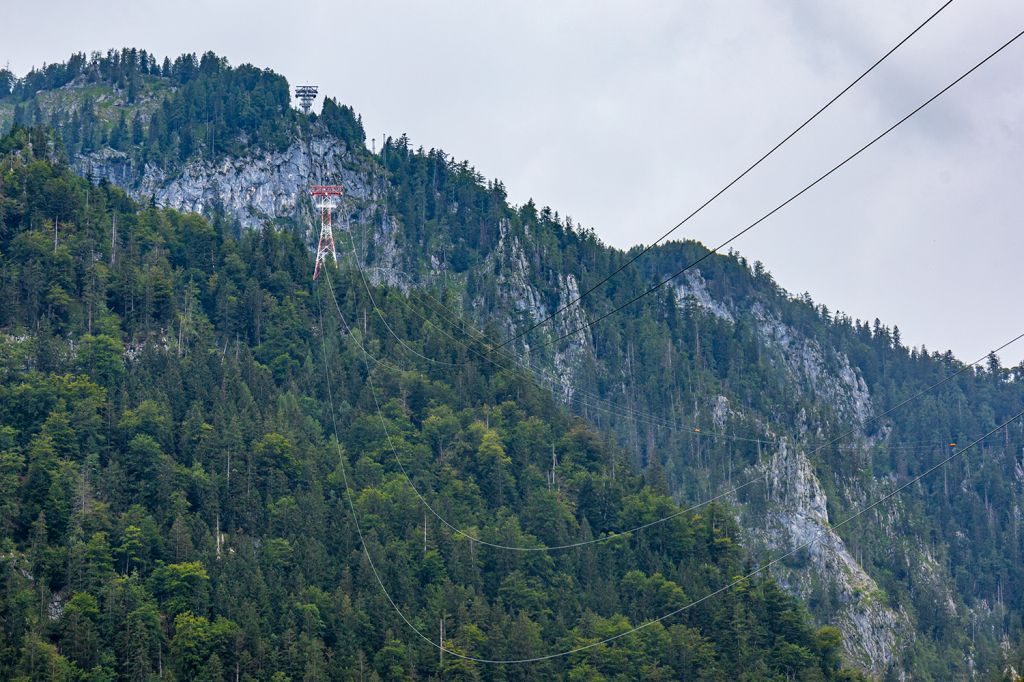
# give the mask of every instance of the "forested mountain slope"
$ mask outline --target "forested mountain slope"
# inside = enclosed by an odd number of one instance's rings
[[[372,279],[406,292],[387,315],[431,363],[398,344],[383,355],[394,364],[457,375],[463,362],[483,373],[502,363],[519,382],[538,382],[610,438],[657,488],[687,502],[701,501],[759,477],[764,481],[731,494],[743,544],[761,558],[789,549],[818,531],[828,538],[787,562],[777,575],[790,592],[805,599],[817,621],[841,627],[848,658],[877,675],[911,673],[918,679],[966,677],[979,670],[998,675],[1016,662],[1024,597],[1020,527],[1024,467],[1020,424],[952,463],[875,514],[834,533],[830,525],[948,455],[950,442],[968,442],[1016,412],[1024,400],[1024,367],[1002,368],[995,357],[880,420],[874,417],[964,367],[960,359],[902,345],[897,328],[854,320],[780,289],[763,266],[734,255],[713,256],[678,281],[579,334],[561,338],[707,251],[697,242],[666,243],[550,324],[509,345],[521,361],[493,349],[586,290],[628,257],[549,208],[507,205],[503,186],[437,150],[414,149],[407,138],[389,139],[371,154],[356,113],[328,99],[319,117],[307,118],[289,108],[287,82],[276,74],[247,66],[234,68],[212,54],[158,63],[140,51],[127,50],[52,66],[16,81],[0,105],[0,124],[47,124],[59,132],[65,156],[80,174],[118,184],[139,200],[206,214],[220,230],[246,240],[269,224],[301,241],[310,239],[311,208],[304,192],[311,181],[340,182],[347,192],[338,239],[341,255],[364,268]],[[270,309],[246,283],[217,295],[214,337],[223,354],[233,345],[260,345]],[[57,220],[59,230],[82,222],[70,208],[49,207],[35,227]],[[486,328],[491,346],[466,347],[465,320]],[[541,373],[531,378],[512,364],[527,361]],[[269,369],[288,360],[275,356],[260,359]],[[348,295],[362,284],[359,278],[340,287]],[[381,318],[362,307],[368,326]]]
[[[459,371],[411,361],[403,368],[366,358],[398,355],[396,342],[373,317],[348,330],[368,308],[368,294],[350,269],[328,273],[332,283],[311,286],[306,243],[272,228],[232,236],[225,223],[163,209],[139,207],[108,183],[92,186],[52,160],[53,144],[44,130],[18,130],[0,142],[0,246],[4,276],[0,288],[0,633],[0,678],[37,680],[250,679],[638,679],[851,679],[839,666],[841,639],[835,628],[812,629],[805,611],[769,577],[755,579],[613,644],[526,666],[480,665],[448,654],[442,665],[433,646],[414,637],[379,590],[348,506],[350,494],[369,555],[405,616],[436,641],[443,614],[448,651],[492,659],[533,657],[585,645],[685,605],[751,568],[730,513],[716,504],[617,539],[557,553],[501,551],[469,541],[426,516],[398,461],[443,514],[484,541],[529,547],[574,542],[671,514],[676,505],[637,478],[619,448],[520,377],[480,363],[458,346],[427,340],[410,324],[404,342],[461,363]],[[391,321],[402,317],[401,294],[377,290],[374,298]],[[53,234],[49,218],[55,212],[74,216]],[[107,232],[117,215],[116,241]]]

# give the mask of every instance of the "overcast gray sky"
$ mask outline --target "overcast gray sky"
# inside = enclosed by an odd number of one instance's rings
[[[163,55],[214,50],[236,64],[248,61],[283,73],[291,83],[309,82],[361,112],[368,139],[408,132],[414,144],[441,148],[505,183],[513,202],[531,198],[595,229],[605,241],[620,247],[653,241],[792,129],[941,4],[941,0],[877,0],[681,2],[393,2],[198,2],[194,0],[92,4],[62,0],[33,3],[3,1],[8,7],[0,56],[18,74],[71,53],[132,45]],[[1024,330],[1024,233],[1020,219],[1024,203],[1024,38],[888,138],[734,244],[746,258],[763,261],[784,287],[852,315],[899,325],[905,341],[973,359]],[[676,234],[715,245],[750,223],[941,88],[1024,27],[1024,3],[1009,0],[958,0],[822,118]],[[1024,341],[1001,354],[1005,365],[1024,360]]]

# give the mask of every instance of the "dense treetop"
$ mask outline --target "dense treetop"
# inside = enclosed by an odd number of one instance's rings
[[[309,121],[291,108],[289,86],[284,76],[246,64],[233,67],[210,51],[199,57],[191,53],[160,62],[144,50],[124,48],[90,56],[75,53],[67,62],[34,69],[21,79],[6,71],[0,71],[0,100],[13,105],[12,123],[23,125],[48,125],[62,132],[63,145],[70,154],[89,153],[107,147],[127,154],[141,166],[151,162],[171,169],[196,156],[209,161],[254,148],[280,149],[292,142],[292,136],[309,126]],[[365,138],[361,123],[352,110],[328,97],[323,106],[323,124],[333,134],[354,146],[362,146]],[[75,94],[65,102],[60,95]]]

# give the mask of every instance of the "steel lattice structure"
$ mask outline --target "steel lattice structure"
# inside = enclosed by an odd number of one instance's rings
[[[329,255],[336,264],[337,259],[332,226],[332,211],[337,206],[342,194],[342,185],[312,185],[310,189],[310,194],[316,207],[320,209],[321,217],[321,229],[317,249],[313,277],[314,282],[318,277],[324,262]]]
[[[304,113],[304,114],[308,115],[312,104],[318,93],[318,86],[314,85],[303,85],[295,87],[295,95],[299,100]]]

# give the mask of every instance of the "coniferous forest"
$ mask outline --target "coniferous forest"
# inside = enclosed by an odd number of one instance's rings
[[[477,658],[515,659],[583,645],[682,606],[751,568],[730,513],[714,506],[614,540],[558,553],[512,553],[473,543],[426,516],[397,461],[441,511],[486,542],[528,546],[567,544],[664,516],[677,508],[669,497],[644,485],[617,447],[522,378],[494,370],[457,347],[430,349],[466,362],[457,373],[430,366],[405,370],[368,359],[363,350],[387,357],[395,345],[375,317],[359,318],[367,303],[352,272],[343,268],[311,288],[306,243],[274,229],[234,235],[217,221],[136,204],[111,185],[91,186],[53,158],[56,143],[46,130],[17,128],[0,142],[2,165],[2,462],[0,489],[3,524],[0,677],[31,680],[258,679],[535,679],[554,675],[580,679],[854,679],[839,663],[840,637],[833,627],[812,628],[806,612],[770,578],[758,578],[616,643],[525,666],[484,666],[449,656],[440,664],[436,648],[410,635],[378,588],[348,505],[350,494],[370,556],[406,616],[434,641],[444,613],[447,647]],[[394,292],[378,291],[375,298],[390,320],[406,315]]]
[[[496,356],[492,342],[532,323],[511,284],[526,282],[544,311],[562,304],[568,277],[583,292],[630,257],[546,206],[509,206],[503,185],[439,150],[416,148],[406,136],[386,139],[371,153],[358,114],[331,98],[308,119],[290,107],[289,83],[277,73],[207,53],[160,60],[143,49],[72,56],[21,77],[0,69],[0,510],[0,679],[25,680],[647,680],[862,680],[865,666],[836,624],[853,603],[895,614],[898,649],[879,672],[888,679],[1011,679],[1022,669],[1024,428],[1017,422],[837,535],[874,582],[847,595],[814,573],[806,551],[744,579],[780,552],[761,521],[784,516],[778,490],[755,485],[689,510],[741,481],[769,475],[780,444],[826,443],[858,424],[860,437],[813,449],[807,460],[831,524],[922,472],[1024,408],[1024,365],[1004,368],[995,353],[975,368],[949,354],[905,346],[897,326],[857,320],[778,287],[765,266],[732,253],[707,259],[687,290],[663,290],[590,330],[571,373],[549,336],[512,346],[572,384],[574,399]],[[351,232],[338,236],[340,261],[313,283],[309,227],[298,212],[249,229],[215,202],[200,215],[159,207],[153,196],[93,176],[90,163],[115,156],[130,173],[165,173],[308,145],[317,134],[336,142],[379,194],[350,205]],[[663,244],[580,306],[587,318],[602,315],[708,249],[694,241]],[[831,376],[846,374],[876,416],[920,395],[893,416],[865,425]],[[385,258],[405,276],[401,283],[366,280],[366,267]],[[399,250],[387,255],[372,234],[393,224]],[[490,341],[452,321],[486,327]],[[638,532],[611,535],[668,517]]]

